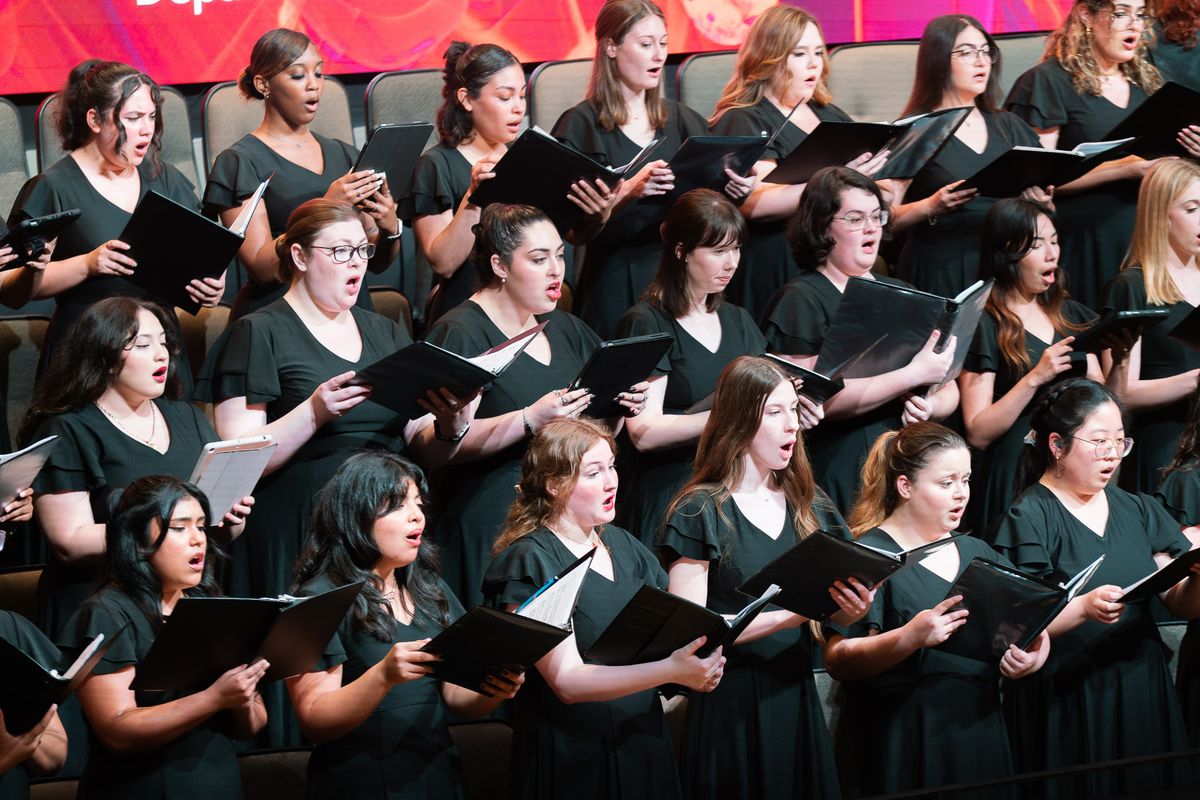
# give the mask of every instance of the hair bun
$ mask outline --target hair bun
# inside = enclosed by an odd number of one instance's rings
[[[264,94],[259,91],[254,81],[254,77],[248,65],[240,74],[236,82],[239,92],[248,99],[254,99],[265,100]]]
[[[453,41],[446,50],[443,55],[444,63],[444,77],[447,84],[453,84],[456,88],[459,82],[455,79],[458,63],[461,58],[471,47],[469,43],[461,41]]]

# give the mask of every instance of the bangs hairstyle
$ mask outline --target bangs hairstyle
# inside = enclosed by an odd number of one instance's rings
[[[695,189],[685,193],[672,204],[660,226],[662,249],[659,265],[654,279],[645,292],[644,298],[674,318],[684,317],[691,309],[691,296],[686,264],[688,256],[699,247],[743,246],[747,237],[747,224],[741,212],[723,195],[708,189]],[[722,293],[713,293],[706,296],[706,309],[710,312],[715,311],[722,302]]]
[[[967,444],[959,434],[937,423],[925,421],[905,426],[898,431],[886,431],[876,439],[862,467],[859,493],[848,517],[848,524],[855,538],[883,523],[900,505],[901,499],[896,486],[897,479],[902,475],[913,481],[919,473],[926,469],[934,458],[943,452],[960,449],[968,450]]]
[[[981,246],[980,278],[985,281],[993,278],[995,283],[986,303],[986,309],[996,321],[998,346],[1003,359],[1015,372],[1029,371],[1033,366],[1025,346],[1025,330],[1023,322],[1012,309],[1020,297],[1021,273],[1020,262],[1034,246],[1039,218],[1044,217],[1055,226],[1054,213],[1045,205],[1018,198],[1007,198],[999,201],[990,209],[985,220]],[[1069,296],[1065,289],[1066,272],[1059,267],[1054,283],[1034,300],[1049,318],[1056,332],[1063,338],[1088,327],[1070,322],[1062,314],[1063,301]]]
[[[1197,32],[1200,27],[1200,0],[1160,0],[1157,4],[1157,16],[1161,23],[1161,34],[1164,40],[1181,46],[1189,51],[1195,48],[1197,43]]]
[[[278,276],[283,283],[289,284],[300,274],[293,259],[292,246],[299,245],[307,254],[315,240],[327,227],[344,222],[362,223],[360,214],[354,207],[345,202],[332,200],[321,197],[305,201],[289,215],[285,233],[275,241],[275,250],[278,261]]]
[[[724,113],[732,109],[754,106],[766,96],[766,92],[777,79],[783,80],[783,94],[789,88],[790,78],[787,63],[790,54],[807,27],[813,26],[824,44],[824,36],[817,19],[803,9],[793,6],[777,5],[769,8],[757,17],[739,51],[734,73],[724,89],[709,120],[710,125],[715,124]],[[827,105],[833,99],[827,84],[831,63],[826,50],[822,55],[822,69],[810,103],[819,106]]]
[[[936,17],[927,24],[921,38],[917,55],[916,71],[912,91],[902,116],[931,112],[941,104],[945,94],[952,86],[952,53],[957,37],[969,27],[979,31],[996,54],[996,60],[992,63],[987,84],[984,90],[974,101],[976,107],[985,112],[994,112],[1000,109],[1002,98],[1000,79],[1002,60],[999,47],[993,38],[973,16],[955,14]]]
[[[1194,470],[1200,463],[1200,380],[1198,386],[1192,392],[1188,399],[1188,417],[1180,436],[1177,448],[1170,463],[1163,470],[1163,477],[1173,472]]]
[[[169,358],[163,397],[172,400],[178,399],[182,391],[178,365],[181,356],[176,319],[163,308],[146,300],[118,296],[103,299],[89,306],[68,329],[36,384],[30,407],[18,433],[19,442],[30,442],[44,419],[94,403],[115,382],[122,368],[125,355],[132,346],[139,328],[138,315],[144,309],[158,320],[164,331]]]
[[[819,169],[808,182],[788,226],[787,240],[796,264],[801,271],[815,270],[824,264],[836,243],[830,232],[833,220],[841,208],[843,192],[849,189],[860,189],[876,197],[882,210],[888,210],[889,206],[877,184],[873,180],[854,170],[843,166]],[[890,221],[880,233],[883,240],[890,238]]]
[[[1061,438],[1063,453],[1069,453],[1072,447],[1079,444],[1074,437],[1092,413],[1107,403],[1114,403],[1125,419],[1124,407],[1107,387],[1085,378],[1071,378],[1050,385],[1035,402],[1032,423],[1033,444],[1025,446],[1022,450],[1018,466],[1018,480],[1014,494],[1018,494],[1038,481],[1056,463],[1049,445],[1050,434],[1056,434]]]
[[[476,100],[480,97],[482,90],[494,75],[511,66],[520,64],[517,58],[509,51],[495,44],[481,44],[472,46],[457,40],[451,44],[443,55],[444,60],[442,93],[443,101],[436,113],[436,124],[440,143],[448,147],[454,147],[473,138],[474,125],[471,113],[464,108],[458,96],[458,90],[465,89],[469,97]]]
[[[193,499],[198,503],[209,526],[213,520],[208,498],[194,485],[169,476],[156,475],[139,478],[130,483],[122,493],[111,498],[110,511],[105,533],[106,549],[97,581],[97,587],[113,586],[132,599],[156,631],[162,627],[162,584],[159,576],[149,560],[161,546],[169,531],[169,524],[182,500]],[[184,596],[217,596],[221,593],[215,577],[216,562],[224,557],[212,536],[207,536],[204,567],[200,584],[184,591]]]
[[[256,76],[268,81],[285,70],[303,56],[312,43],[308,36],[300,32],[283,28],[278,28],[265,33],[257,40],[252,49],[249,63],[240,74],[237,80],[238,91],[247,99],[265,100],[265,96],[257,87],[253,81]]]
[[[1168,233],[1170,209],[1196,180],[1200,180],[1200,165],[1188,159],[1163,159],[1153,166],[1139,187],[1137,212],[1131,243],[1122,270],[1140,266],[1143,271],[1147,302],[1152,305],[1161,306],[1182,302],[1185,298],[1169,274],[1168,263],[1170,248]]]
[[[422,499],[427,493],[424,475],[418,466],[389,451],[373,450],[355,453],[341,465],[318,495],[306,547],[298,562],[295,591],[299,591],[316,578],[324,578],[337,587],[365,580],[364,589],[357,595],[351,609],[351,624],[356,633],[366,633],[380,641],[392,641],[396,623],[383,594],[383,579],[374,571],[382,556],[373,532],[377,520],[403,507],[411,486],[416,486]],[[449,624],[449,605],[440,587],[436,546],[423,537],[415,562],[395,570],[397,583],[408,591],[400,595],[401,605],[419,625],[443,627]]]
[[[535,434],[524,454],[520,480],[516,488],[516,496],[493,547],[493,555],[497,555],[518,539],[548,525],[564,513],[579,476],[580,463],[587,451],[600,442],[606,442],[615,456],[618,450],[615,439],[607,427],[587,418],[563,418],[548,423]],[[598,532],[602,535],[602,525]]]
[[[620,46],[632,27],[648,16],[656,16],[666,24],[665,15],[658,6],[647,0],[606,0],[597,17],[595,27],[596,48],[591,76],[586,98],[597,114],[599,123],[604,130],[611,131],[628,123],[630,118],[622,96],[620,80],[615,57],[610,58],[606,51],[608,44]],[[649,124],[655,129],[664,128],[668,118],[667,106],[663,99],[661,75],[659,84],[645,93],[645,103]]]
[[[500,277],[494,272],[492,261],[493,255],[506,265],[511,265],[513,255],[526,239],[526,229],[540,222],[551,222],[544,212],[532,206],[500,203],[492,203],[482,211],[480,222],[472,227],[476,237],[472,255],[476,271],[476,288],[491,288],[500,284]]]
[[[88,111],[95,110],[98,118],[108,120],[116,126],[118,150],[126,144],[128,136],[119,116],[129,98],[143,87],[148,88],[155,112],[154,129],[148,151],[154,177],[162,171],[161,155],[163,130],[162,92],[152,78],[129,65],[120,62],[89,59],[75,66],[69,74],[66,83],[60,92],[54,120],[57,133],[64,151],[71,151],[87,145],[95,136],[88,124]]]
[[[1083,13],[1090,13],[1093,18],[1110,13],[1117,4],[1109,0],[1078,0],[1067,15],[1060,27],[1049,35],[1043,59],[1055,58],[1071,76],[1074,88],[1078,93],[1101,96],[1102,91],[1100,71],[1092,51],[1093,27],[1084,21]],[[1139,87],[1149,95],[1162,87],[1163,79],[1157,68],[1150,63],[1148,56],[1148,46],[1153,39],[1153,29],[1146,29],[1132,60],[1119,64],[1119,69],[1129,82]],[[1152,4],[1147,4],[1147,12]]]

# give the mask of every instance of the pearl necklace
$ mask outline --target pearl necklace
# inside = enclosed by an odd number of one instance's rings
[[[124,433],[134,439],[146,445],[151,445],[156,436],[158,412],[156,405],[151,401],[151,428],[149,437],[143,438],[133,432],[128,428],[115,416],[101,405],[98,400],[93,403],[101,413],[106,417],[119,429]]]

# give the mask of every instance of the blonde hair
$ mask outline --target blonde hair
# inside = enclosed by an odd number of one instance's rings
[[[619,46],[633,26],[648,16],[656,16],[665,23],[665,16],[658,6],[647,0],[606,0],[597,17],[595,28],[596,48],[590,82],[586,98],[597,113],[599,123],[605,131],[626,125],[631,119],[621,94],[620,81],[615,58],[608,57],[606,50],[608,44]],[[645,93],[645,102],[649,124],[659,130],[666,124],[668,116],[666,103],[663,99],[661,83]]]
[[[1200,179],[1200,165],[1186,159],[1171,159],[1158,162],[1143,180],[1139,190],[1137,211],[1132,240],[1121,270],[1140,267],[1143,272],[1147,303],[1160,306],[1181,302],[1185,299],[1167,269],[1169,251],[1168,226],[1168,214],[1171,206],[1193,182]]]
[[[1050,34],[1042,60],[1056,58],[1071,76],[1073,85],[1078,93],[1101,96],[1100,72],[1091,48],[1092,39],[1091,26],[1083,20],[1082,12],[1087,11],[1094,15],[1111,11],[1115,5],[1111,0],[1077,0],[1059,29]],[[1148,45],[1153,39],[1153,29],[1147,29],[1132,60],[1119,64],[1119,69],[1130,82],[1151,95],[1163,85],[1161,73],[1147,60]]]
[[[770,8],[756,19],[739,51],[734,74],[726,85],[709,121],[711,126],[728,110],[753,106],[760,102],[773,81],[781,76],[785,81],[784,89],[790,80],[787,64],[787,58],[808,25],[814,26],[824,43],[824,35],[815,17],[799,7],[779,5]],[[826,81],[831,67],[827,52],[822,57],[823,66],[811,101],[818,105],[827,105],[832,98]]]

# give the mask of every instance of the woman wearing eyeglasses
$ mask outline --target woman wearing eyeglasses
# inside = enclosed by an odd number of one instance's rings
[[[1152,20],[1144,0],[1077,0],[1061,27],[1050,36],[1043,61],[1017,79],[1004,106],[1035,127],[1045,147],[1069,150],[1084,142],[1098,142],[1163,84],[1159,71],[1148,62],[1146,28]],[[1063,251],[1062,267],[1069,277],[1073,296],[1092,309],[1099,307],[1104,286],[1116,275],[1129,244],[1133,228],[1138,184],[1151,163],[1131,157],[1103,163],[1081,178],[1056,189],[1056,205]],[[1194,156],[1200,155],[1200,134],[1185,129],[1179,133],[1179,141]]]
[[[1103,555],[1104,559],[1086,587],[1096,587],[1075,597],[1048,627],[1054,646],[1041,672],[1006,687],[1005,708],[1019,771],[1052,769],[1169,752],[1187,747],[1183,721],[1153,614],[1160,600],[1172,614],[1185,618],[1200,617],[1200,568],[1156,598],[1122,604],[1124,589],[1191,548],[1176,522],[1150,496],[1128,493],[1110,484],[1112,477],[1132,447],[1116,397],[1103,386],[1085,379],[1070,379],[1049,388],[1033,412],[1030,442],[1021,460],[1021,485],[1027,487],[1000,522],[993,546],[1022,570],[1058,582],[1068,580]],[[1105,797],[1190,782],[1193,770],[1187,761],[1167,762],[1115,770],[1098,770],[1050,781],[1029,791],[1045,797]]]
[[[995,42],[974,17],[956,14],[934,18],[926,27],[919,46],[915,79],[904,117],[959,107],[972,107],[969,115],[934,159],[912,179],[895,181],[902,199],[896,209],[896,230],[908,230],[897,273],[918,288],[951,298],[979,279],[979,240],[985,216],[996,199],[979,197],[974,189],[958,189],[959,183],[1014,146],[1038,146],[1037,134],[1016,115],[1000,110],[1000,54]],[[1038,187],[1030,187],[1025,194],[1035,199],[1049,199]]]

